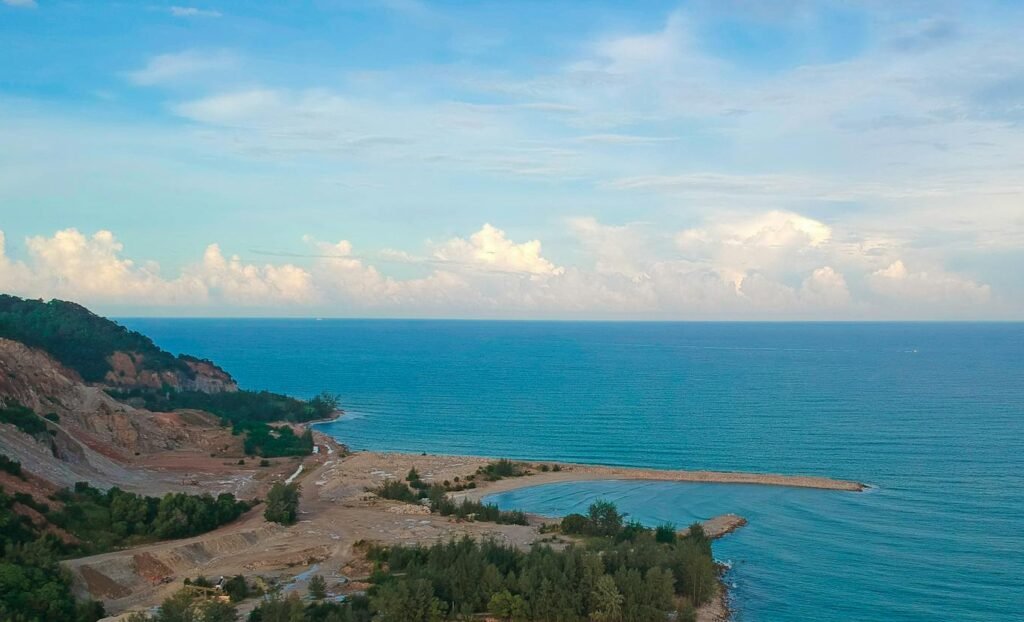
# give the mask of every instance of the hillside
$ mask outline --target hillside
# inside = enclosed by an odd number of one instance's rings
[[[84,382],[114,387],[159,389],[166,386],[179,390],[192,390],[210,393],[237,390],[237,384],[226,372],[210,362],[187,356],[175,356],[159,348],[147,337],[91,312],[81,305],[61,300],[41,301],[0,294],[0,338],[9,339],[46,352]]]

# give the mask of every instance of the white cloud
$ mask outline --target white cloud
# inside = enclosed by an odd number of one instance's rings
[[[164,277],[155,262],[137,262],[124,256],[124,247],[109,230],[86,236],[73,228],[27,239],[24,261],[7,257],[4,237],[0,231],[0,290],[32,297],[60,297],[95,305],[130,305],[142,312],[148,307],[188,309],[193,312],[229,313],[233,310],[255,309],[304,314],[432,316],[706,318],[809,317],[826,318],[859,317],[866,308],[881,317],[978,317],[993,308],[991,287],[939,268],[911,271],[900,258],[878,267],[879,258],[850,257],[854,250],[832,243],[831,231],[820,222],[792,213],[768,213],[688,230],[686,237],[699,230],[702,247],[696,251],[684,243],[685,257],[670,249],[672,236],[637,225],[605,225],[592,218],[575,218],[567,224],[593,266],[560,266],[543,256],[540,241],[514,242],[499,228],[486,224],[469,236],[427,245],[426,257],[394,249],[378,254],[388,261],[401,261],[407,269],[422,270],[422,276],[399,278],[385,273],[355,253],[349,240],[332,243],[305,238],[312,251],[308,268],[288,262],[257,265],[223,253],[218,243],[209,245],[199,260],[185,266],[176,277]],[[773,253],[806,253],[800,262],[775,263]],[[832,261],[846,265],[841,272]]]
[[[844,308],[850,301],[851,297],[844,276],[829,266],[825,266],[814,270],[812,274],[805,279],[801,285],[799,295],[802,300],[813,306],[838,309]]]
[[[216,10],[202,9],[196,7],[172,6],[169,9],[170,14],[176,17],[188,18],[189,17],[203,17],[214,18],[221,17],[222,13]]]
[[[541,255],[541,244],[539,240],[534,240],[517,244],[507,238],[505,232],[489,224],[485,224],[480,230],[470,236],[468,240],[461,238],[454,238],[434,249],[433,257],[441,262],[450,263],[477,270],[528,274],[533,275],[556,275],[564,272],[564,268],[556,266]]]
[[[238,256],[225,257],[218,244],[212,244],[207,247],[201,263],[186,272],[223,300],[239,305],[272,306],[276,305],[309,304],[317,301],[318,297],[310,274],[303,269],[290,264],[276,265],[268,264],[261,266],[243,263]]]
[[[874,291],[901,306],[924,308],[920,305],[942,305],[957,308],[988,303],[991,298],[991,288],[987,285],[977,283],[968,278],[938,270],[912,272],[908,269],[902,260],[897,260],[888,266],[872,273],[867,281]]]
[[[181,52],[157,55],[149,59],[144,67],[125,74],[132,83],[144,86],[151,86],[171,83],[199,75],[222,71],[233,68],[237,63],[236,57],[230,53],[219,51],[186,50]]]
[[[36,236],[26,239],[27,257],[25,262],[14,262],[4,254],[3,235],[0,231],[0,289],[32,297],[61,297],[86,303],[146,306],[169,306],[203,308],[210,304],[268,307],[295,304],[310,304],[317,300],[310,276],[305,270],[289,264],[257,266],[243,263],[238,257],[225,258],[216,244],[208,246],[201,262],[186,267],[178,277],[169,279],[162,276],[158,265],[152,262],[138,263],[123,256],[124,247],[110,231],[101,230],[89,237],[73,228],[55,232],[52,237]]]
[[[14,7],[23,8],[36,8],[37,4],[36,0],[2,0],[3,4]]]

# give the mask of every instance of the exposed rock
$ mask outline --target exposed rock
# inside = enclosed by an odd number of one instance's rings
[[[101,387],[84,385],[75,373],[44,352],[12,340],[0,339],[0,405],[17,402],[30,408],[40,415],[54,415],[47,425],[51,437],[40,440],[22,433],[10,425],[0,424],[0,452],[21,462],[24,468],[61,487],[83,480],[102,486],[117,485],[131,490],[136,482],[143,488],[147,477],[129,464],[134,458],[179,449],[236,457],[242,454],[241,439],[222,427],[216,417],[197,411],[155,413],[119,402],[106,393]],[[198,362],[196,378],[206,378],[207,388],[219,387],[223,390],[238,390],[232,379],[214,366]],[[135,369],[133,357],[120,353],[116,357],[118,368],[130,373]]]

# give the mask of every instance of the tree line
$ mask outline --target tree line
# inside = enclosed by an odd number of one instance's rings
[[[170,493],[161,498],[142,496],[115,488],[101,491],[83,482],[55,494],[51,500],[62,507],[57,510],[25,493],[8,494],[0,486],[0,620],[7,622],[47,622],[53,620],[76,622],[93,622],[104,616],[102,604],[94,601],[76,602],[71,592],[70,575],[58,564],[60,560],[157,540],[184,537],[206,532],[236,519],[253,505],[226,493],[217,496]],[[67,542],[50,532],[51,526],[64,530],[74,538]],[[23,508],[31,509],[45,519],[38,525],[28,518]],[[15,461],[4,458],[6,464],[17,465]]]

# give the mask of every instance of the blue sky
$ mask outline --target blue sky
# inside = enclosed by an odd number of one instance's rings
[[[443,2],[372,0],[293,2],[123,3],[0,0],[0,290],[31,296],[74,298],[109,313],[173,315],[281,315],[668,319],[1024,319],[1024,134],[1024,57],[1018,52],[1024,12],[1019,3],[969,2]]]

